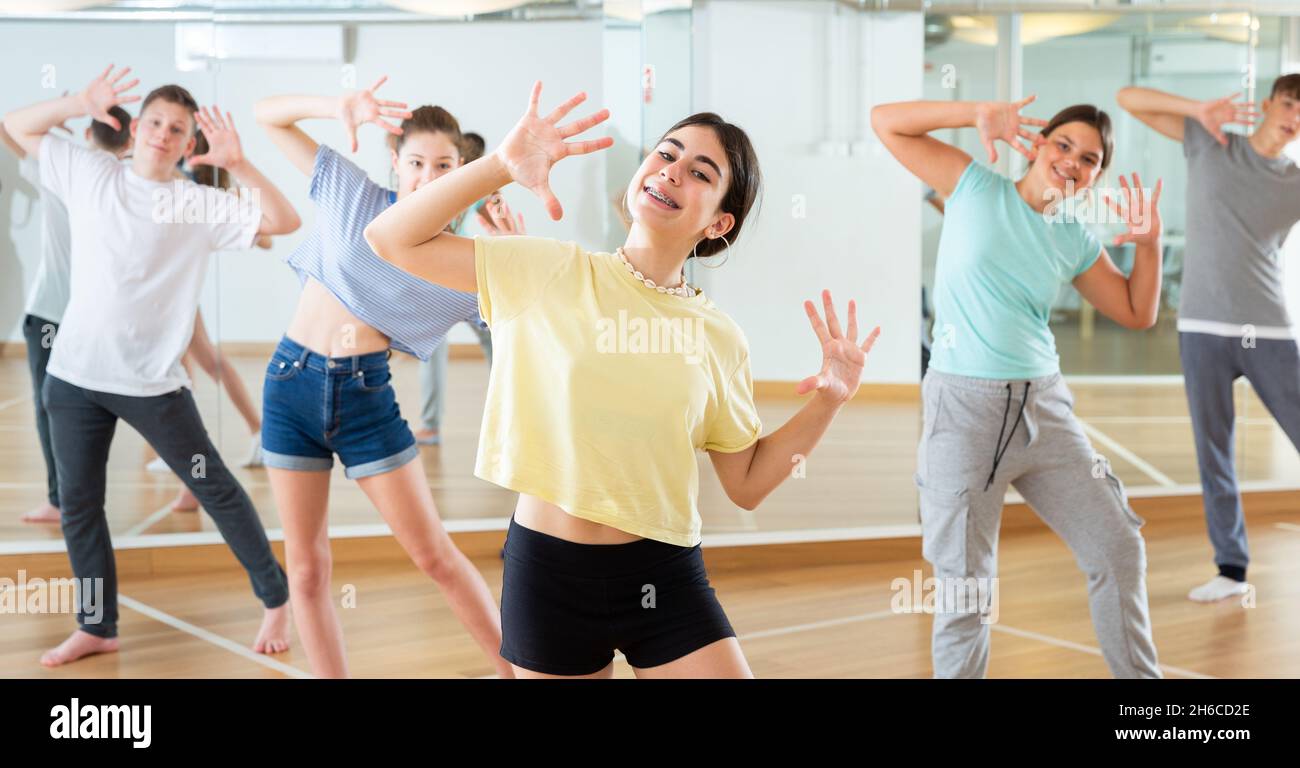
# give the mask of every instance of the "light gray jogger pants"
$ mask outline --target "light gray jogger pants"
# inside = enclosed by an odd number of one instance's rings
[[[996,578],[1000,519],[1007,485],[1012,484],[1036,513],[1066,542],[1087,578],[1092,622],[1104,657],[1113,675],[1120,678],[1161,677],[1148,614],[1145,546],[1139,530],[1143,522],[1130,508],[1122,485],[1104,457],[1096,454],[1073,411],[1073,398],[1060,374],[1027,381],[976,379],[929,370],[923,382],[923,427],[916,480],[920,493],[924,558],[932,564],[939,584]],[[983,677],[987,670],[991,627],[987,620],[988,607],[953,601],[953,590],[943,589],[934,615],[932,653],[935,677]]]

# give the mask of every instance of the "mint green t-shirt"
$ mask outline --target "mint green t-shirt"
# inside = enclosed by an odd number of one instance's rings
[[[1053,221],[1030,207],[1020,196],[1013,181],[972,160],[945,204],[944,221],[938,252],[934,298],[935,318],[930,366],[939,372],[986,379],[1030,379],[1059,372],[1059,357],[1048,325],[1051,307],[1063,285],[1091,267],[1102,253],[1098,240],[1082,224],[1063,214]]]

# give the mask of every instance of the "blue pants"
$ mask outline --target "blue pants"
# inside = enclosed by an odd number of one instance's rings
[[[1244,514],[1234,466],[1234,409],[1233,386],[1237,378],[1244,376],[1294,445],[1300,450],[1300,350],[1295,340],[1247,339],[1199,333],[1179,332],[1180,352],[1196,447],[1208,533],[1215,552],[1215,561],[1222,575],[1244,581],[1249,559]]]

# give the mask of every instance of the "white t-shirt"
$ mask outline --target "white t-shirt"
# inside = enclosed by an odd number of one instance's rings
[[[41,183],[62,199],[68,210],[71,235],[71,295],[46,368],[48,374],[85,389],[129,396],[158,396],[191,385],[179,361],[189,345],[209,254],[223,250],[252,248],[262,215],[258,205],[226,192],[183,181],[156,182],[142,178],[108,153],[81,147],[47,134],[40,147]],[[192,204],[196,199],[210,202],[206,210]],[[222,211],[210,203],[216,197],[225,205]]]
[[[29,153],[19,163],[20,175],[38,189],[42,223],[41,240],[41,257],[24,312],[56,323],[60,323],[69,299],[70,271],[69,259],[70,237],[67,212],[62,202],[41,184],[39,159]]]

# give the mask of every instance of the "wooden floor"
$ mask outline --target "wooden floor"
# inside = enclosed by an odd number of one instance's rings
[[[705,549],[711,576],[756,676],[771,678],[929,677],[929,615],[892,612],[893,580],[929,573],[913,539],[901,558],[821,565],[763,564],[761,556],[739,563]],[[1257,589],[1254,608],[1232,601],[1202,606],[1185,600],[1186,590],[1213,574],[1205,533],[1194,512],[1174,510],[1149,522],[1145,529],[1149,560],[1148,585],[1153,625],[1161,663],[1168,677],[1300,677],[1300,559],[1300,511],[1282,502],[1277,513],[1253,515],[1249,521],[1253,560],[1250,577]],[[244,650],[256,631],[259,613],[242,572],[233,570],[123,577],[122,651],[47,671],[35,662],[42,650],[60,641],[74,626],[68,615],[0,615],[0,678],[189,677],[302,677],[308,670],[300,646],[270,659]],[[1008,527],[1001,541],[1000,615],[993,632],[989,677],[1108,677],[1091,628],[1084,581],[1063,543],[1039,525]],[[335,563],[334,589],[355,588],[356,607],[340,611],[355,677],[474,678],[493,672],[430,581],[397,557],[380,561]],[[475,559],[499,599],[501,567],[495,556]],[[615,674],[629,678],[632,670],[619,659]]]
[[[786,482],[753,514],[727,501],[706,458],[701,456],[701,510],[706,534],[826,530],[916,525],[916,497],[912,482],[920,418],[917,402],[882,402],[859,398],[844,410],[805,465],[806,477]],[[1133,495],[1197,492],[1198,475],[1185,398],[1180,383],[1138,384],[1072,383],[1077,412],[1089,429],[1096,450],[1106,455]],[[440,512],[450,524],[506,520],[513,509],[515,495],[472,476],[487,370],[482,360],[452,359],[443,446],[423,448],[421,457]],[[23,525],[18,518],[44,497],[44,467],[35,432],[25,360],[0,356],[0,548],[10,542],[59,540],[59,527]],[[170,512],[166,507],[181,483],[174,477],[146,472],[149,450],[138,434],[124,424],[119,426],[110,459],[107,511],[114,536],[215,531],[207,515]],[[1244,484],[1300,488],[1300,456],[1243,381],[1238,388],[1237,467]],[[249,433],[231,406],[210,381],[201,378],[195,392],[203,418],[228,464],[237,464],[247,453]],[[331,491],[331,524],[342,528],[376,526],[382,521],[359,490],[336,465]],[[280,527],[265,470],[235,468],[235,473],[252,497],[269,531]],[[413,423],[418,420],[418,365],[410,358],[394,357],[394,378],[404,415]],[[800,404],[791,398],[760,397],[759,409],[767,430],[781,424]],[[264,358],[251,355],[233,359],[259,406]]]

